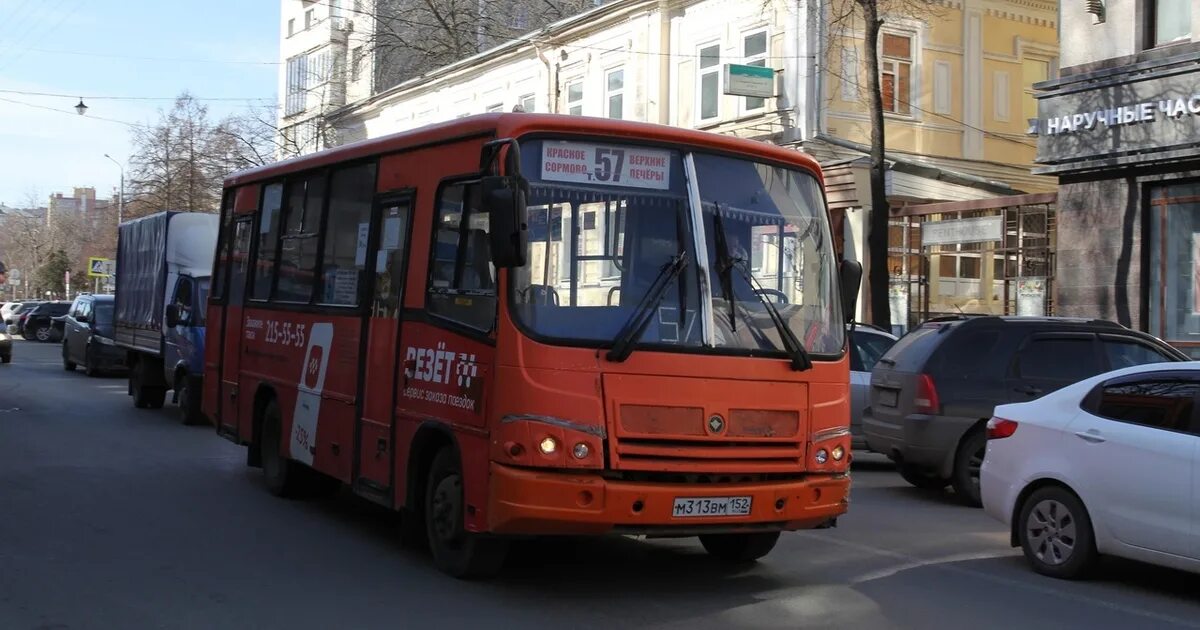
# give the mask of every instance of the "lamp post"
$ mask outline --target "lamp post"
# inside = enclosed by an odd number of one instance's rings
[[[120,170],[120,185],[119,192],[118,215],[118,226],[122,221],[125,202],[124,185],[124,170],[123,165],[108,154],[104,154],[104,156],[118,166]]]

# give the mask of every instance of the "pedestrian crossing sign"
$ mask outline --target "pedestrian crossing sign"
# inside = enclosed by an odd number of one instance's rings
[[[89,257],[88,277],[104,278],[109,277],[113,274],[113,261],[109,259],[97,257]]]

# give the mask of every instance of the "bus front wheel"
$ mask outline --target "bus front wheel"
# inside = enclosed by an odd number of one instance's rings
[[[466,531],[465,524],[465,501],[460,460],[455,449],[448,447],[442,449],[435,457],[430,467],[425,498],[425,522],[429,544],[436,566],[443,572],[460,579],[488,577],[499,573],[507,553],[507,540],[488,538]]]
[[[759,533],[727,534],[700,535],[700,542],[708,553],[715,558],[724,562],[737,563],[748,563],[753,562],[765,556],[773,550],[780,536],[780,532],[763,532]]]

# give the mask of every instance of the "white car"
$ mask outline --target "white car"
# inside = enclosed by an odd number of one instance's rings
[[[1150,364],[1127,368],[1092,377],[1031,402],[998,406],[988,424],[988,441],[981,473],[982,502],[987,513],[1010,526],[1013,546],[1020,545],[1035,572],[1059,578],[1082,577],[1101,553],[1200,573],[1200,512],[1193,509],[1200,504],[1200,407],[1196,404],[1200,389],[1200,362]]]

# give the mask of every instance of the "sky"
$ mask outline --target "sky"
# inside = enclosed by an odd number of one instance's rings
[[[0,203],[22,208],[33,195],[43,207],[52,193],[72,194],[73,187],[96,187],[98,197],[109,198],[118,187],[120,167],[103,156],[107,153],[128,170],[131,130],[125,123],[144,123],[156,120],[160,108],[169,108],[174,97],[186,90],[201,99],[233,99],[206,101],[212,120],[248,107],[249,103],[274,106],[277,95],[280,1],[271,0],[0,0]],[[88,109],[83,117],[73,111],[81,96]],[[120,100],[101,97],[137,97],[157,100]],[[39,96],[17,92],[59,94],[65,96]]]

